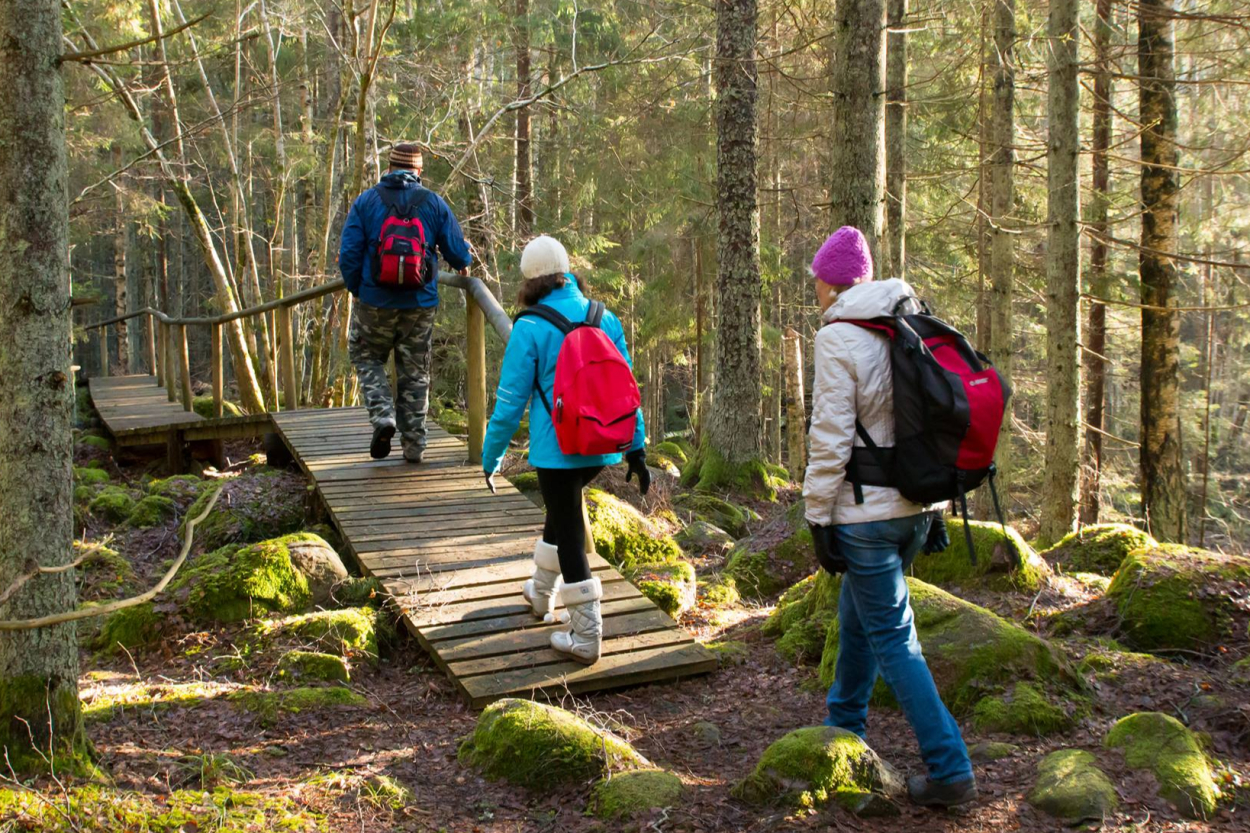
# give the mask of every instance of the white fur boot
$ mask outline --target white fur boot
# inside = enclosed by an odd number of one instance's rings
[[[561,598],[568,611],[572,627],[570,631],[557,631],[551,635],[550,640],[553,649],[587,665],[592,664],[600,658],[602,637],[602,620],[600,602],[602,595],[602,586],[599,578],[595,577],[589,580],[565,585],[561,590]]]
[[[561,578],[557,547],[540,539],[535,544],[534,557],[535,569],[532,577],[523,584],[523,596],[530,604],[534,615],[546,622],[556,622],[555,609],[555,597],[561,582]]]

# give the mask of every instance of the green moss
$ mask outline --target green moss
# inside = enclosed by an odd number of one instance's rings
[[[1064,537],[1057,544],[1041,553],[1045,560],[1069,573],[1082,572],[1112,577],[1129,552],[1145,547],[1154,547],[1157,543],[1149,534],[1127,524],[1099,524],[1085,527]]]
[[[196,527],[196,544],[206,550],[216,549],[231,543],[249,543],[273,538],[297,531],[303,526],[305,515],[306,487],[302,479],[267,467],[257,467],[226,481],[224,491],[207,518]],[[206,488],[186,511],[185,519],[198,517],[214,491]],[[185,523],[179,534],[185,534]]]
[[[776,501],[778,489],[787,486],[786,481],[773,475],[762,461],[756,460],[735,464],[727,461],[721,451],[711,446],[710,440],[705,437],[698,450],[691,455],[682,472],[681,485],[695,488],[701,491],[718,493],[728,491],[755,498]]]
[[[151,602],[139,605],[122,609],[108,615],[95,641],[95,647],[108,652],[114,652],[126,648],[132,650],[149,646],[161,640],[162,620]]]
[[[283,655],[279,662],[278,668],[281,675],[329,682],[350,681],[350,670],[347,662],[343,657],[327,653],[293,650]]]
[[[1089,649],[1077,667],[1078,672],[1087,675],[1092,675],[1101,682],[1115,684],[1126,672],[1147,673],[1151,666],[1166,665],[1167,661],[1151,654],[1128,651],[1113,639],[1099,639]]]
[[[722,529],[706,521],[696,521],[685,526],[677,535],[675,539],[680,546],[687,551],[699,553],[710,552],[722,552],[732,546],[735,541],[734,537]]]
[[[187,503],[194,502],[207,489],[213,485],[210,481],[204,480],[194,475],[176,475],[166,478],[153,480],[147,484],[147,490],[149,494],[161,497],[170,498],[180,503]]]
[[[467,414],[465,412],[449,408],[443,408],[437,416],[437,423],[447,432],[454,435],[462,435],[467,434],[468,428]]]
[[[848,731],[832,727],[809,727],[792,731],[769,746],[751,774],[732,788],[733,796],[754,804],[784,804],[797,808],[818,808],[833,802],[842,807],[854,810],[875,797],[885,803],[902,792],[902,779],[882,762],[860,737]]]
[[[677,442],[667,441],[657,444],[653,447],[654,451],[671,459],[680,464],[685,464],[688,460],[688,454]]]
[[[788,661],[797,665],[818,665],[827,639],[828,622],[827,617],[820,616],[802,620],[789,629],[776,643],[776,648],[779,654]]]
[[[100,436],[89,435],[80,437],[79,444],[107,452],[111,450],[111,443],[107,438]]]
[[[74,482],[80,486],[102,486],[108,484],[110,479],[107,471],[98,468],[82,467],[75,466],[73,469]]]
[[[411,791],[396,779],[384,774],[374,774],[361,787],[361,795],[366,800],[380,808],[398,811],[412,803],[414,799]]]
[[[22,674],[0,677],[0,756],[7,771],[10,767],[20,775],[49,772],[80,774],[90,772],[95,768],[89,759],[78,697],[77,680]]]
[[[1227,640],[1246,641],[1245,627],[1234,628],[1234,622],[1240,620],[1235,601],[1240,587],[1250,584],[1250,557],[1222,555],[1179,545],[1166,544],[1134,551],[1124,559],[1107,592],[1123,622],[1124,640],[1132,646],[1144,650],[1208,650]]]
[[[130,588],[134,580],[134,572],[127,558],[111,548],[97,543],[89,544],[76,539],[73,544],[75,558],[82,556],[90,548],[90,557],[85,560],[75,572],[79,583],[79,597],[88,600],[96,600],[116,597],[120,592]],[[79,622],[79,629],[83,629],[83,623]]]
[[[650,599],[662,610],[671,616],[676,616],[694,606],[696,594],[695,570],[688,562],[680,562],[676,564],[641,568],[631,577],[642,594]]]
[[[127,490],[118,486],[106,486],[98,492],[88,505],[88,509],[92,515],[112,522],[119,523],[126,520],[135,507],[135,500]]]
[[[720,640],[704,643],[704,646],[716,656],[719,667],[731,667],[743,665],[749,656],[749,647],[746,642],[735,640]]]
[[[219,689],[202,683],[172,684],[157,684],[141,683],[135,685],[101,694],[84,703],[82,710],[84,720],[92,723],[105,722],[129,709],[139,709],[154,711],[175,707],[194,708],[216,697]]]
[[[1016,684],[1010,694],[986,697],[976,704],[973,713],[973,725],[978,732],[995,732],[1043,737],[1068,731],[1074,726],[1076,717],[1080,710],[1069,701],[1053,702],[1033,683],[1021,682]]]
[[[228,699],[240,709],[256,714],[263,723],[271,724],[282,714],[345,707],[365,707],[369,700],[345,687],[300,687],[291,689],[270,691],[240,691],[231,694]]]
[[[513,475],[507,478],[517,490],[524,492],[538,492],[540,489],[538,481],[538,476],[536,471],[525,471]]]
[[[780,638],[799,623],[816,617],[827,623],[830,617],[836,615],[841,587],[841,577],[828,574],[822,570],[796,583],[783,593],[772,613],[763,625],[763,633],[768,636]]]
[[[647,762],[624,740],[594,727],[579,717],[563,709],[523,700],[505,699],[488,706],[481,715],[473,732],[460,747],[459,756],[462,763],[478,768],[489,778],[500,779],[540,792],[550,792],[562,787],[576,786],[618,771],[645,768]]]
[[[800,575],[810,570],[813,565],[811,530],[803,527],[774,545],[768,551],[756,551],[751,549],[753,540],[742,541],[729,555],[724,570],[725,575],[734,578],[740,591],[746,596],[760,598],[771,596],[786,588],[796,573]]]
[[[343,607],[381,606],[388,595],[381,581],[374,577],[352,577],[335,586],[332,593],[334,603]]]
[[[75,504],[75,511],[77,512],[79,506],[83,506],[90,503],[95,496],[95,490],[92,486],[81,485],[74,487],[73,496],[73,500]],[[75,527],[79,526],[76,520]]]
[[[681,798],[684,789],[680,778],[671,772],[657,769],[644,769],[620,773],[595,785],[591,794],[590,812],[597,817],[604,819],[626,821],[655,809],[673,807]]]
[[[733,578],[726,576],[718,576],[716,579],[701,586],[699,592],[699,597],[706,606],[718,609],[731,608],[739,604],[741,600],[741,595]]]
[[[270,636],[281,636],[297,639],[317,650],[345,657],[360,656],[376,660],[379,654],[379,636],[384,642],[386,634],[379,634],[379,624],[384,621],[378,611],[368,607],[360,607],[329,611],[317,611],[262,624],[265,633]]]
[[[186,606],[192,617],[202,620],[229,622],[249,618],[261,612],[292,612],[306,607],[312,599],[307,581],[291,562],[288,547],[290,542],[306,540],[309,536],[298,534],[244,546],[226,546],[200,557],[176,582],[175,591],[187,587]]]
[[[675,507],[692,515],[694,519],[708,522],[726,531],[737,539],[747,534],[747,525],[753,514],[744,508],[712,495],[697,493],[681,493],[672,500]]]
[[[1082,693],[1086,683],[1050,643],[987,610],[918,580],[909,577],[908,584],[915,625],[928,664],[944,701],[957,717],[968,716],[984,697],[999,694],[1018,681],[1032,681],[1052,695]],[[821,685],[832,685],[838,655],[840,627],[836,616],[829,620],[828,636],[820,665]],[[884,683],[879,683],[877,702],[891,703]]]
[[[1114,724],[1105,739],[1106,746],[1123,750],[1126,765],[1134,769],[1150,769],[1159,783],[1159,793],[1182,813],[1192,818],[1207,819],[1214,813],[1219,792],[1212,776],[1211,767],[1194,734],[1173,717],[1158,712],[1146,712],[1126,716]]]
[[[144,529],[158,526],[175,515],[177,510],[177,504],[170,498],[154,495],[149,495],[138,501],[127,518],[127,522],[130,526]]]
[[[196,414],[205,419],[215,419],[214,401],[212,395],[194,396],[192,402],[192,409]],[[243,416],[244,412],[236,403],[223,399],[223,417],[236,417]]]
[[[1050,573],[1049,567],[1012,527],[1008,527],[1005,538],[1001,524],[976,521],[969,522],[978,562],[973,566],[969,553],[962,520],[949,517],[946,521],[951,545],[939,553],[918,555],[912,564],[912,575],[931,584],[1036,592]],[[1022,567],[1013,566],[1016,555],[1020,559]]]
[[[626,574],[642,566],[674,564],[681,560],[683,554],[674,539],[656,528],[634,507],[610,494],[597,489],[588,489],[586,494],[588,501],[588,510],[596,552]]]
[[[1062,749],[1051,753],[1038,765],[1039,779],[1026,797],[1030,804],[1070,825],[1089,820],[1101,821],[1115,812],[1119,805],[1118,795],[1111,781],[1097,765],[1094,756],[1085,750]]]
[[[1020,750],[1019,746],[1005,742],[983,741],[975,744],[969,748],[969,756],[974,763],[987,763],[1014,756]]]

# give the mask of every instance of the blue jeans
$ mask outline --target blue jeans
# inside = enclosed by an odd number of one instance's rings
[[[864,736],[869,699],[879,674],[887,682],[915,734],[931,779],[945,783],[972,777],[972,766],[958,725],[942,702],[918,641],[904,572],[924,544],[932,517],[926,513],[909,517],[869,523],[838,525],[832,529],[838,550],[848,566],[841,585],[839,607],[839,649],[834,682],[827,695],[828,724]]]

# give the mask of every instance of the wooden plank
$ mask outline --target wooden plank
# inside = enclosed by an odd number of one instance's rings
[[[409,627],[427,642],[432,644],[439,641],[525,628],[548,627],[542,621],[537,619],[530,613],[525,613],[502,616],[495,618],[428,626],[420,628]],[[637,596],[602,604],[601,610],[604,617],[657,609],[647,597]]]
[[[512,656],[522,652],[542,649],[548,647],[551,633],[569,626],[557,623],[535,628],[469,637],[441,642],[437,648],[441,657],[448,663],[499,656]],[[604,639],[634,635],[662,630],[675,630],[673,620],[655,607],[647,610],[606,617],[603,624]],[[686,642],[692,638],[679,631]]]
[[[515,589],[511,596],[473,599],[459,604],[430,604],[425,601],[426,597],[408,597],[398,600],[414,627],[422,628],[431,625],[492,619],[519,614],[529,613],[531,609],[521,594],[519,585],[514,585]],[[609,581],[603,585],[603,602],[634,598],[641,595],[639,591],[618,575],[615,581]]]
[[[451,672],[461,679],[479,675],[567,663],[569,658],[549,648],[549,633],[535,630],[520,632],[542,643],[533,648],[494,656],[455,661],[444,651]],[[674,627],[671,621],[652,630],[615,636],[608,633],[610,623],[626,620],[635,617],[652,617],[651,612],[607,620],[601,651],[603,656],[607,656],[672,645],[692,644],[694,640],[688,634]]]
[[[533,559],[528,556],[507,562],[476,568],[466,568],[452,573],[424,576],[399,580],[389,580],[384,583],[390,593],[396,595],[433,592],[507,582],[519,582],[529,577],[533,570]],[[598,555],[590,555],[589,560],[592,571],[611,569],[610,565]]]

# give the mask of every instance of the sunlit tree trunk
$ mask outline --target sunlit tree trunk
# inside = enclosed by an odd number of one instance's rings
[[[125,315],[128,310],[128,297],[127,274],[128,223],[126,203],[123,191],[119,183],[114,184],[115,195],[116,223],[114,237],[114,264],[115,316]],[[124,375],[129,373],[129,355],[128,322],[122,320],[116,326],[117,350],[117,366],[120,373]],[[122,168],[122,151],[120,143],[113,142],[113,161],[116,171]]]
[[[9,596],[14,581],[35,567],[55,567],[69,563],[72,551],[72,440],[71,325],[68,266],[68,219],[65,102],[60,60],[63,51],[60,3],[55,0],[8,0],[0,5],[0,32],[7,33],[0,49],[0,129],[5,148],[0,155],[0,292],[7,301],[0,305],[0,513],[0,596],[0,621],[59,614],[76,605],[73,571],[35,577]],[[0,633],[0,759],[20,774],[44,768],[40,755],[56,756],[56,772],[66,771],[65,754],[82,750],[83,740],[77,685],[79,652],[73,623],[41,629]]]
[[[532,174],[533,168],[531,133],[531,118],[528,106],[516,110],[515,156],[514,160],[516,235],[524,241],[532,234],[534,222],[534,208]],[[529,19],[529,0],[516,0],[515,37],[517,88],[517,100],[527,99],[532,95],[531,82],[530,28]]]
[[[888,24],[890,31],[887,36],[886,105],[885,127],[886,137],[886,224],[889,276],[905,278],[906,203],[907,199],[906,176],[907,91],[907,36],[903,31],[908,11],[908,0],[888,0]]]

